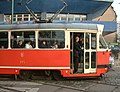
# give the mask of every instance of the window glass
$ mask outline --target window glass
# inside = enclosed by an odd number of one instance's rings
[[[86,32],[85,39],[85,48],[88,49],[90,48],[89,42],[90,44],[89,39],[89,35],[91,34],[87,33]]]
[[[75,17],[75,21],[76,20],[80,21],[80,17]]]
[[[11,48],[34,48],[35,46],[35,32],[31,31],[24,31],[26,32],[22,31],[18,31],[16,32],[12,32],[11,35]]]
[[[5,23],[6,22],[10,22],[11,18],[11,16],[9,15],[5,15],[4,18]]]
[[[71,21],[75,18],[73,17],[68,17],[69,22],[71,19]]]
[[[30,21],[34,20],[34,19],[31,15],[30,17]]]
[[[91,52],[91,68],[96,68],[96,52]]]
[[[61,20],[67,20],[67,17],[65,16],[61,16]]]
[[[0,49],[8,48],[8,32],[0,32]]]
[[[40,31],[39,34],[39,44],[38,42],[39,46],[37,47],[42,48],[64,48],[65,46],[65,35],[64,31]]]
[[[60,17],[58,16],[54,19],[56,20],[60,20]],[[49,19],[50,19],[50,18],[49,17]]]
[[[67,15],[65,14],[61,14],[59,15],[61,18],[61,20],[67,20]]]
[[[96,35],[97,34],[93,33],[91,35],[91,49],[96,49],[96,45],[97,43],[96,40],[97,42],[96,38],[97,40]]]
[[[90,56],[89,52],[86,52],[85,55],[85,69],[89,69],[89,54]]]
[[[29,14],[24,14],[24,21],[28,21],[29,17]]]
[[[86,17],[86,15],[82,15],[82,21],[87,20]]]
[[[100,35],[99,42],[99,48],[101,48],[106,49],[107,47],[107,45],[103,37],[101,36],[103,35]]]

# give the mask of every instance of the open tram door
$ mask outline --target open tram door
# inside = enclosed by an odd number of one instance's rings
[[[97,66],[96,62],[96,58],[97,44],[97,33],[83,32],[71,32],[70,35],[70,41],[71,45],[70,43],[71,55],[71,69],[73,74],[75,73],[79,74],[84,73],[96,73],[96,64]],[[82,50],[79,55],[78,71],[76,72],[74,72],[74,68],[75,60],[74,50],[75,36],[79,36],[80,39],[79,43],[82,43],[80,42],[81,40],[83,44],[82,45],[84,46],[81,48]]]

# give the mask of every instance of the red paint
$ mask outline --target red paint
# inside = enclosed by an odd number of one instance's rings
[[[69,67],[70,65],[70,57],[69,55],[70,51],[68,50],[1,50],[0,53],[0,66],[23,66],[38,67]]]
[[[70,74],[70,71],[68,70],[67,69],[68,73],[66,73],[66,70],[60,70],[62,71],[62,75],[65,77],[96,77],[101,75],[102,74],[107,73],[105,72],[109,71],[104,68],[98,68],[96,73],[91,73],[83,74],[85,73],[79,74]]]
[[[108,65],[109,63],[110,52],[105,51],[107,52],[103,51],[100,51],[102,52],[97,52],[97,65]]]
[[[0,74],[19,74],[19,69],[1,69],[0,67]]]
[[[36,49],[32,50],[15,50],[11,49],[13,50],[0,50],[0,67],[2,66],[17,67],[28,67],[27,70],[30,70],[29,67],[46,67],[50,69],[52,69],[49,67],[70,67],[70,50],[34,50]],[[104,68],[98,68],[96,73],[86,74],[82,73],[84,74],[72,74],[70,73],[70,69],[53,69],[55,70],[59,70],[61,71],[61,75],[63,75],[65,77],[75,77],[92,76],[100,76],[100,75],[105,73],[108,71]],[[109,64],[109,58],[110,52],[97,52],[97,58],[96,56],[97,64],[98,65],[104,65]],[[0,68],[0,75],[1,74],[19,74],[19,72],[20,68]]]

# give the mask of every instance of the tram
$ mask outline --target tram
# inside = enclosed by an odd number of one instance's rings
[[[103,30],[104,26],[100,24],[75,23],[46,23],[38,24],[34,23],[36,24],[8,24],[0,25],[0,74],[13,74],[18,76],[22,79],[27,79],[32,78],[30,77],[36,73],[38,73],[43,74],[46,78],[50,79],[54,77],[57,80],[63,77],[85,77],[100,76],[108,71],[109,67],[109,60],[110,52],[104,39],[102,35]],[[76,35],[83,39],[83,49],[82,54],[79,54],[79,60],[78,69],[77,73],[74,73],[74,59],[75,61],[74,52],[74,47],[75,37]],[[25,46],[28,41],[31,41],[32,48],[26,48]],[[22,48],[15,46],[19,43],[20,39],[23,43],[24,48],[23,46]],[[41,47],[41,45],[44,40],[46,44],[46,47]]]

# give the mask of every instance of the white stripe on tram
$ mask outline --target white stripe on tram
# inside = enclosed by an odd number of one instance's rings
[[[8,68],[15,69],[13,68],[26,69],[70,69],[70,67],[24,67],[20,66],[22,67],[18,66],[0,66],[0,68]]]

